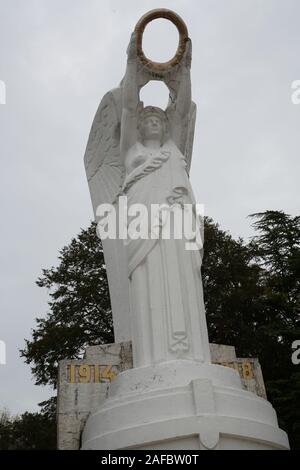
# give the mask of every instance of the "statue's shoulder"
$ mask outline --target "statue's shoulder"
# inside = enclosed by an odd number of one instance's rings
[[[130,155],[135,154],[133,155],[145,153],[145,146],[138,141],[130,147],[127,154]]]
[[[173,153],[174,154],[180,153],[181,154],[180,150],[174,141],[170,138],[163,144],[162,149],[164,151],[168,151]]]
[[[131,166],[133,161],[135,161],[137,157],[145,155],[145,147],[139,142],[137,142],[131,146],[128,150],[125,156],[125,166],[127,169]]]

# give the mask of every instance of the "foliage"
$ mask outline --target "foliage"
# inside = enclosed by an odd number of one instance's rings
[[[49,419],[49,417],[41,413],[30,413],[26,412],[20,416],[14,417],[10,417],[8,413],[4,411],[0,416],[0,450],[35,450],[42,449],[44,450],[56,448],[56,424],[55,419]]]
[[[43,270],[43,275],[37,280],[37,285],[49,290],[50,299],[49,306],[50,310],[45,317],[36,318],[37,327],[32,331],[32,340],[27,340],[25,349],[20,352],[28,364],[33,363],[32,372],[36,379],[36,385],[49,384],[56,388],[58,361],[65,358],[78,359],[87,345],[109,343],[114,342],[109,293],[103,254],[103,250],[95,231],[95,223],[86,230],[82,230],[78,237],[73,239],[70,244],[60,251],[58,266]]]

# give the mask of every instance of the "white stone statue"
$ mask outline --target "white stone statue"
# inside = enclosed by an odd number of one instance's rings
[[[201,250],[188,250],[186,244],[190,236],[177,237],[177,224],[171,227],[169,240],[162,236],[167,221],[159,210],[154,226],[150,224],[150,233],[155,228],[157,237],[102,239],[111,299],[116,343],[131,340],[133,347],[133,368],[122,372],[110,385],[108,396],[98,409],[93,410],[85,426],[82,438],[82,449],[288,449],[287,435],[278,428],[275,411],[267,401],[244,390],[238,373],[233,369],[211,363],[203,299],[201,276]],[[102,204],[111,204],[121,214],[121,198],[127,196],[128,213],[137,203],[148,209],[146,219],[154,206],[165,204],[177,214],[185,214],[185,206],[196,204],[188,175],[191,162],[196,111],[196,107],[191,98],[191,44],[184,22],[173,12],[163,9],[151,11],[141,19],[130,40],[126,74],[119,87],[106,94],[101,102],[93,123],[85,156],[86,169],[95,215]],[[176,56],[166,64],[155,64],[145,57],[142,51],[142,33],[147,23],[159,16],[173,20],[181,34]],[[140,90],[150,79],[163,80],[170,91],[170,99],[166,111],[152,106],[144,107],[139,97]],[[197,226],[197,214],[193,211],[191,221]]]
[[[92,129],[85,158],[87,171],[95,212],[100,203],[118,203],[118,195],[126,195],[129,207],[134,204],[143,204],[151,214],[151,204],[165,204],[170,206],[196,203],[188,176],[191,160],[196,108],[191,99],[190,67],[191,63],[191,40],[187,39],[184,55],[180,63],[162,76],[170,91],[170,101],[166,110],[149,106],[144,108],[139,98],[139,92],[152,76],[146,72],[138,57],[136,36],[133,32],[128,49],[127,69],[121,87],[105,96],[99,108]],[[201,280],[201,256],[199,251],[187,251],[185,239],[175,240],[172,235],[170,240],[157,239],[119,240],[103,240],[113,313],[116,341],[132,339],[133,345],[134,366],[147,365],[181,357],[202,361],[210,359]]]

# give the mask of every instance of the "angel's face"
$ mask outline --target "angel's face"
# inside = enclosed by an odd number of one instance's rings
[[[157,140],[161,141],[163,137],[164,130],[162,121],[161,120],[157,115],[148,115],[148,116],[144,118],[142,123],[141,126],[141,134],[143,139],[146,140]]]

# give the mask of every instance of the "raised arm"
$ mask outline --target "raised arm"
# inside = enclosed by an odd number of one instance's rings
[[[170,90],[170,103],[168,107],[168,114],[170,122],[170,128],[171,136],[173,140],[183,153],[182,143],[185,142],[185,136],[187,132],[189,115],[192,103],[191,94],[191,80],[190,71],[191,67],[192,47],[191,40],[189,39],[186,45],[186,49],[182,61],[177,70],[172,72],[166,83]]]
[[[121,135],[121,156],[124,158],[127,152],[137,141],[137,116],[139,101],[139,90],[137,80],[137,50],[135,33],[133,33],[127,50],[127,55],[128,55],[126,72],[123,83],[122,100]]]
[[[189,114],[191,103],[191,77],[190,72],[191,68],[192,46],[190,38],[186,45],[186,50],[183,58],[181,68],[180,66],[179,78],[180,80],[178,93],[176,103],[176,111],[182,119]]]

